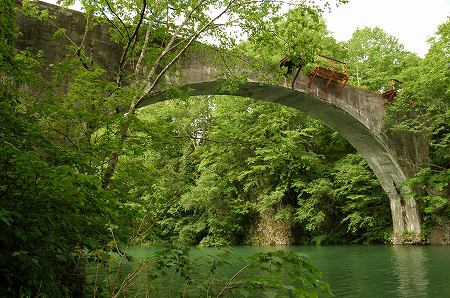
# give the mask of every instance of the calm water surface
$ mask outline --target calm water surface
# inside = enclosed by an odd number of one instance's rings
[[[323,272],[324,278],[330,285],[332,290],[336,297],[445,297],[450,298],[450,246],[369,246],[345,245],[347,246],[296,246],[272,248],[252,247],[233,247],[232,252],[232,259],[237,266],[230,269],[230,275],[242,267],[244,258],[258,252],[282,249],[291,250],[308,254],[313,264]],[[152,253],[152,249],[140,247],[135,247],[132,252],[138,259]],[[214,249],[193,248],[192,254],[195,258],[214,253]]]
[[[450,297],[450,247],[426,246],[428,247],[406,246],[329,246],[325,247],[294,247],[293,250],[306,252],[311,258],[313,263],[324,273],[324,277],[337,297]]]

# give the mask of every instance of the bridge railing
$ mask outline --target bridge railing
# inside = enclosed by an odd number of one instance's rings
[[[392,79],[389,83],[389,88],[387,91],[383,92],[383,96],[387,99],[388,102],[392,102],[400,91],[402,90],[403,86],[403,82],[400,81],[396,79]]]
[[[338,94],[341,94],[349,78],[348,73],[348,65],[341,61],[325,56],[319,55],[316,60],[316,64],[311,73],[310,74],[310,80],[307,86],[309,90],[317,77],[322,78],[325,83],[325,90],[327,90],[329,86],[332,81],[338,83]]]

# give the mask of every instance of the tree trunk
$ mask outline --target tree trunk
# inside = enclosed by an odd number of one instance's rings
[[[124,123],[121,126],[119,133],[117,146],[113,152],[112,152],[106,169],[104,173],[103,172],[102,183],[102,188],[106,189],[110,183],[113,175],[117,166],[118,161],[124,145],[126,137],[127,136],[130,125],[130,120],[126,119]]]

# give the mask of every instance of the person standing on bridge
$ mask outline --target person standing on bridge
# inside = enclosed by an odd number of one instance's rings
[[[285,74],[285,79],[292,74],[292,71],[297,67],[297,71],[292,81],[291,85],[291,89],[294,89],[294,85],[297,78],[301,70],[305,64],[304,59],[301,57],[297,57],[293,59],[291,59],[287,56],[286,56],[280,60],[280,67],[282,70],[285,66],[287,68],[287,72]],[[287,84],[286,80],[285,83]]]
[[[299,59],[293,59],[291,60],[287,55],[280,60],[280,68],[283,69],[283,67],[286,67],[287,69],[286,75],[291,75],[294,68],[298,68],[298,70],[301,70],[303,66],[304,66],[301,58]]]

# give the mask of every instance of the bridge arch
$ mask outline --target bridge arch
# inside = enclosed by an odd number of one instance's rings
[[[402,182],[416,171],[416,165],[424,163],[428,156],[428,146],[426,138],[404,135],[388,135],[382,130],[383,107],[384,100],[381,95],[347,85],[338,95],[332,81],[330,88],[324,88],[325,82],[317,80],[308,88],[309,77],[302,72],[292,85],[292,89],[285,87],[292,78],[284,78],[278,70],[264,66],[254,67],[253,62],[244,57],[236,57],[219,49],[200,44],[194,44],[163,77],[165,82],[176,84],[192,91],[192,95],[220,95],[219,80],[224,72],[244,75],[249,81],[239,87],[235,95],[282,104],[302,111],[316,118],[337,131],[354,146],[357,151],[361,153],[378,178],[390,201],[394,233],[392,243],[418,242],[421,230],[419,216],[414,199],[406,199],[400,192],[407,192],[404,188],[398,189]],[[58,7],[44,2],[38,2],[41,7],[49,9],[56,18],[50,22],[43,22],[24,16],[18,16],[21,35],[17,43],[19,49],[31,48],[45,52],[45,62],[48,67],[42,69],[43,73],[51,74],[51,65],[64,56],[66,47],[73,44],[64,39],[53,39],[54,26],[69,29],[72,41],[79,43],[85,36],[85,23],[82,13],[69,10],[60,13]],[[86,44],[95,44],[97,49],[92,59],[109,72],[117,70],[123,48],[109,38],[107,26],[98,26],[86,35]],[[166,93],[148,95],[140,102],[139,108],[168,98]]]
[[[348,113],[332,104],[306,91],[295,90],[281,86],[252,82],[247,82],[239,87],[233,95],[280,104],[299,110],[317,119],[342,135],[364,158],[378,178],[383,189],[387,194],[390,200],[393,228],[392,243],[404,243],[404,233],[419,235],[420,229],[418,214],[414,200],[404,200],[397,186],[405,181],[406,177],[402,169],[388,149],[379,138],[357,119]],[[191,96],[210,95],[224,95],[220,87],[221,81],[216,80],[187,84],[182,86]],[[172,98],[170,94],[162,92],[150,95],[140,102],[138,109],[143,107]]]

